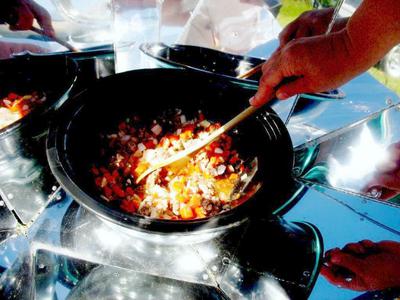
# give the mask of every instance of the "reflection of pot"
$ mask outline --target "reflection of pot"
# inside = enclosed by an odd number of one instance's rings
[[[43,166],[47,166],[45,155],[45,138],[49,122],[53,116],[55,111],[65,100],[76,78],[77,68],[75,62],[64,57],[20,57],[0,62],[0,97],[2,98],[11,92],[23,95],[36,91],[45,95],[46,101],[32,110],[29,114],[6,127],[0,130],[0,195],[10,210],[14,208],[14,213],[25,223],[44,205],[54,183],[52,176],[42,172]],[[25,199],[30,199],[29,203]]]
[[[248,89],[257,90],[258,88],[261,72],[255,74],[246,79],[239,79],[237,76],[266,61],[260,58],[248,56],[243,56],[224,52],[208,48],[188,45],[176,44],[170,46],[162,43],[145,43],[140,45],[140,50],[148,56],[156,60],[161,67],[174,67],[190,69],[210,74],[216,74],[236,84]],[[332,101],[346,98],[345,94],[340,90],[337,89],[319,93],[302,94],[301,97],[317,101]]]
[[[126,275],[140,281],[147,279],[158,283],[155,289],[167,289],[161,282],[171,282],[172,286],[175,281],[166,278],[180,280],[183,286],[187,280],[192,282],[201,289],[207,289],[210,285],[219,287],[220,289],[211,288],[214,294],[225,294],[230,299],[246,299],[253,295],[257,295],[259,299],[276,299],[266,297],[272,290],[277,289],[289,295],[291,299],[305,299],[310,292],[317,278],[323,252],[322,239],[317,229],[312,225],[304,222],[294,223],[287,222],[280,218],[260,219],[247,221],[235,228],[228,229],[221,235],[210,240],[196,243],[170,245],[160,244],[155,234],[148,234],[148,239],[135,238],[130,239],[126,228],[122,232],[120,226],[109,227],[84,208],[72,202],[62,221],[61,236],[61,246],[85,257],[91,257],[102,264],[102,268],[107,274],[110,270],[106,265],[120,266],[127,269],[112,268],[119,280]],[[113,284],[124,294],[132,290],[132,285],[126,285],[130,289],[125,289],[125,280],[119,281],[104,278],[103,285],[97,285],[92,281],[98,272],[95,267],[100,265],[81,260],[60,256],[60,265],[58,278],[69,288],[75,286],[69,297],[76,296],[77,291],[84,292],[86,296],[95,290],[83,289],[89,284],[97,289],[103,289],[104,285]],[[143,289],[134,289],[140,294]],[[190,257],[191,265],[187,266]],[[90,238],[91,243],[85,243]],[[206,275],[213,273],[212,277]]]
[[[66,98],[66,96],[76,78],[77,68],[76,64],[71,60],[61,57],[51,59],[39,57],[28,57],[26,58],[19,58],[10,60],[0,61],[0,98],[2,98],[10,92],[14,92],[22,95],[37,91],[46,95],[46,101],[41,105],[24,117],[6,127],[0,129],[0,162],[20,156],[32,157],[39,149],[32,147],[31,142],[38,139],[47,129],[47,125],[52,114],[57,107],[61,105]]]
[[[156,276],[138,273],[123,269],[103,266],[99,266],[91,272],[72,290],[67,299],[71,300],[76,299],[82,300],[86,299],[89,300],[94,299],[101,295],[102,299],[191,299],[230,300],[220,291],[214,287],[187,282],[180,281]]]
[[[196,72],[177,70],[142,70],[120,74],[106,78],[67,104],[58,121],[51,130],[48,146],[48,159],[53,172],[64,187],[78,201],[86,207],[108,220],[124,226],[162,232],[185,232],[197,229],[208,229],[232,224],[251,214],[268,215],[286,203],[292,185],[291,172],[293,159],[291,142],[285,127],[279,118],[268,108],[261,110],[257,118],[251,118],[238,126],[238,134],[233,135],[237,143],[238,151],[248,157],[259,157],[259,169],[254,180],[262,182],[262,188],[249,200],[235,208],[210,218],[182,221],[160,220],[137,215],[128,214],[100,198],[99,193],[94,186],[92,176],[89,171],[99,152],[99,132],[106,132],[121,119],[133,113],[152,119],[168,108],[180,108],[188,115],[201,109],[209,119],[223,122],[235,115],[246,106],[251,93],[214,76],[210,76]]]

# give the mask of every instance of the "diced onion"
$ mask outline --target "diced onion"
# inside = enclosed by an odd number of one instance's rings
[[[181,115],[180,118],[180,120],[182,124],[186,123],[187,120],[185,115]]]
[[[208,121],[206,120],[204,120],[199,123],[202,127],[207,128],[212,124]]]
[[[224,165],[219,165],[217,168],[217,173],[218,175],[222,175],[225,171],[226,170],[226,166]]]
[[[162,131],[162,127],[158,124],[157,124],[151,128],[151,130],[156,136],[160,134]]]
[[[217,154],[222,154],[223,152],[224,151],[220,148],[217,148],[213,151]]]

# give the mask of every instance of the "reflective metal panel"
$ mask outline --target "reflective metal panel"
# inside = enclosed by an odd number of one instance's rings
[[[353,125],[331,133],[296,148],[296,173],[303,179],[309,182],[331,187],[337,189],[393,204],[399,204],[398,196],[400,192],[399,167],[400,149],[400,124],[399,119],[400,113],[398,105],[394,105],[363,120]]]

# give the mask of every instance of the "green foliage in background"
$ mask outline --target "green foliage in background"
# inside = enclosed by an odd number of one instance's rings
[[[278,18],[277,16],[278,21],[281,25],[283,27],[295,19],[303,12],[309,10],[313,8],[312,1],[310,0],[282,0],[282,6],[279,13]]]

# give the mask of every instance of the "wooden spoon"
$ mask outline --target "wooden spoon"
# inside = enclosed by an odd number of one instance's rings
[[[33,26],[29,29],[32,31],[36,33],[52,40],[65,47],[72,52],[80,52],[80,50],[76,48],[67,42],[63,40],[58,37],[50,37],[45,34],[44,31],[36,27]]]
[[[152,165],[137,178],[136,183],[138,183],[145,177],[154,171],[162,167],[164,167],[180,160],[199,150],[213,141],[219,137],[224,133],[228,131],[250,116],[256,111],[257,111],[258,107],[250,106],[243,111],[228,122],[213,132],[208,136],[205,139],[201,140],[192,147],[190,147],[171,156],[165,160],[159,163]]]
[[[192,147],[190,147],[171,156],[165,160],[159,163],[152,165],[141,174],[139,176],[136,180],[137,185],[141,180],[154,171],[158,169],[174,163],[182,159],[199,150],[213,141],[219,137],[224,133],[228,131],[253,114],[259,109],[256,107],[250,106],[244,110],[228,122],[221,127],[214,131],[207,137],[197,143]],[[260,64],[246,72],[236,77],[242,79],[247,78],[260,71],[262,64]]]

